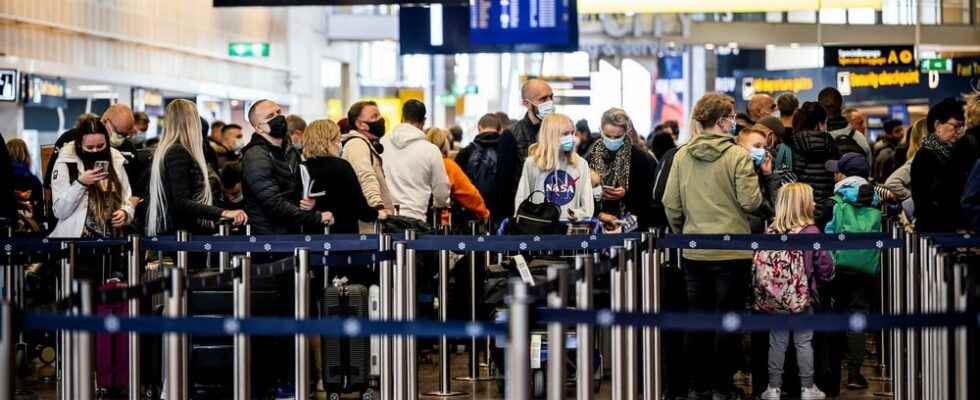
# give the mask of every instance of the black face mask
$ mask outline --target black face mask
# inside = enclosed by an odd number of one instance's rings
[[[286,119],[283,115],[279,115],[267,122],[270,128],[269,135],[274,138],[279,139],[284,138],[287,132],[287,124]]]
[[[81,160],[86,169],[92,169],[96,161],[109,161],[109,148],[107,145],[104,150],[96,152],[89,152],[82,150],[77,153],[78,158]]]
[[[374,122],[368,123],[367,124],[369,128],[369,133],[379,138],[383,137],[385,133],[385,122],[384,118],[380,118],[380,119]]]

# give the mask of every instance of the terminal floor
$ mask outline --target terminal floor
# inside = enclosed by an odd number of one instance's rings
[[[475,399],[484,400],[503,399],[503,395],[498,391],[496,383],[491,381],[473,383],[458,381],[452,381],[452,390],[468,393],[464,396],[452,397],[448,399]],[[436,390],[438,386],[438,367],[433,364],[421,364],[420,369],[420,381],[419,386],[420,394]],[[861,390],[842,390],[841,395],[836,399],[845,400],[874,399],[874,392],[879,392],[881,388],[880,383],[872,380],[870,389]],[[56,400],[55,388],[53,384],[40,384],[32,387],[38,396],[24,397],[23,399]],[[468,356],[461,354],[452,356],[452,373],[462,375],[468,370],[467,364]],[[600,392],[595,398],[601,400],[610,399],[609,383],[607,379],[603,384]],[[877,376],[875,369],[866,364],[865,375],[869,377]],[[574,398],[574,390],[570,385],[566,394],[566,398]],[[434,397],[422,396],[421,399],[443,399],[440,397]],[[325,399],[325,393],[318,393],[317,399]],[[748,390],[747,381],[743,381],[743,389]],[[359,397],[353,395],[344,399],[356,399]]]

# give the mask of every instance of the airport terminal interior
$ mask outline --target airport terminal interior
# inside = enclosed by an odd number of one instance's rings
[[[0,0],[0,157],[0,400],[420,399],[581,400],[980,399],[980,0]]]

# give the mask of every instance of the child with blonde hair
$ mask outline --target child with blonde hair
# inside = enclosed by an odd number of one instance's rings
[[[760,250],[755,253],[753,267],[754,309],[761,312],[790,314],[809,313],[812,305],[817,299],[815,280],[828,281],[833,278],[835,269],[832,257],[828,251],[782,250]],[[779,400],[781,395],[782,374],[788,342],[792,333],[797,353],[797,359],[802,389],[801,400],[817,400],[826,398],[825,394],[814,385],[814,373],[812,341],[813,331],[771,331],[769,335],[768,369],[769,375],[768,388],[760,397],[765,400]],[[802,183],[790,183],[781,188],[777,197],[774,221],[767,230],[768,234],[790,235],[799,234],[819,234],[820,230],[814,223],[815,205],[812,186]]]

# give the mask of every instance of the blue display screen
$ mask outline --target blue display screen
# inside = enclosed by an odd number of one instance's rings
[[[470,41],[476,44],[518,44],[527,43],[558,45],[569,44],[570,38],[571,20],[576,17],[574,5],[571,0],[472,0],[470,7]]]

